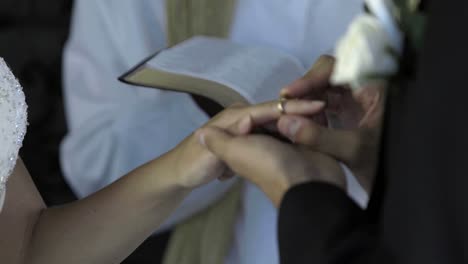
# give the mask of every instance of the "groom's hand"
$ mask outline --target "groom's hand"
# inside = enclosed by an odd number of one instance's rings
[[[315,99],[319,98],[327,102],[325,110],[328,116],[334,119],[329,126],[311,119],[299,116],[285,115],[278,120],[278,130],[295,143],[307,146],[319,152],[327,154],[346,164],[351,170],[365,189],[370,193],[375,177],[381,125],[384,111],[385,86],[377,84],[354,92],[346,87],[339,87],[331,85],[329,81],[335,64],[334,58],[329,56],[322,56],[307,74],[282,90],[281,95],[290,98],[304,98]]]
[[[222,178],[229,177],[230,173],[221,161],[199,144],[196,137],[192,135],[188,137],[175,148],[166,155],[173,165],[173,179],[176,179],[180,186],[191,189],[207,183],[217,178]],[[252,117],[260,123],[264,124],[277,121],[281,114],[278,111],[276,101],[255,105],[236,105],[224,110],[209,121],[205,126],[212,126],[222,129],[226,129],[237,123],[245,117]],[[315,102],[308,100],[297,100],[286,105],[286,112],[301,115],[312,115],[321,111],[324,105],[323,102]],[[236,126],[235,134],[245,134],[247,131],[238,130]]]
[[[370,192],[374,179],[376,167],[381,124],[384,110],[384,84],[377,84],[366,87],[354,92],[345,87],[337,87],[330,84],[329,80],[333,70],[335,61],[333,57],[327,56],[322,56],[307,74],[282,90],[281,95],[290,98],[299,98],[320,99],[328,102],[325,111],[328,117],[333,117],[333,120],[329,120],[331,128],[323,123],[305,117],[286,115],[280,118],[278,122],[278,130],[295,143],[307,146],[315,150],[329,155],[339,160],[348,166],[365,189]]]
[[[237,136],[229,132],[237,129],[231,129],[225,130],[214,127],[206,127],[198,132],[200,143],[204,146],[238,175],[256,184],[272,201],[277,206],[279,206],[284,195],[291,187],[306,182],[312,181],[329,183],[346,190],[346,181],[342,169],[336,160],[324,154],[315,152],[307,148],[282,142],[272,137],[263,135],[257,135]],[[243,122],[243,130],[251,125]]]

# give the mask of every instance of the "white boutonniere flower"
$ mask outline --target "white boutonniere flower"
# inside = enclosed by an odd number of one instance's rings
[[[349,85],[353,89],[359,89],[374,81],[387,79],[396,74],[399,68],[399,57],[401,53],[401,34],[393,22],[391,17],[387,11],[381,6],[377,6],[375,1],[369,0],[367,4],[377,10],[376,15],[364,14],[357,16],[350,26],[343,38],[339,41],[335,52],[336,62],[335,68],[331,78],[332,85]]]

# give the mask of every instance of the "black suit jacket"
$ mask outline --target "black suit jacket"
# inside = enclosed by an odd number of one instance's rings
[[[468,63],[468,1],[464,0],[431,1],[429,8],[429,20],[424,47],[419,60],[415,80],[406,80],[390,98],[384,131],[383,148],[376,192],[371,196],[371,208],[366,211],[359,209],[341,190],[325,184],[311,183],[295,187],[287,193],[280,209],[279,231],[281,263],[416,263],[427,264],[468,263]]]

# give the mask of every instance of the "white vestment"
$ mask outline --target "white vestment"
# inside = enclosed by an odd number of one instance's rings
[[[132,87],[118,82],[117,77],[146,57],[158,50],[166,47],[166,31],[165,4],[163,0],[77,0],[75,4],[71,35],[65,50],[64,71],[66,112],[70,131],[61,147],[61,162],[65,176],[75,193],[81,197],[86,196],[107,185],[136,167],[166,152],[177,145],[180,141],[209,119],[194,103],[189,96],[168,92]],[[332,52],[335,42],[345,31],[349,22],[362,8],[362,0],[238,0],[230,37],[235,42],[278,49],[297,56],[308,69],[320,54]],[[241,211],[237,219],[235,239],[227,263],[278,263],[276,231],[276,211],[268,199],[253,186],[249,184],[244,191]],[[225,183],[214,182],[194,191],[164,225],[163,229],[168,228],[199,211],[218,199],[230,186]]]

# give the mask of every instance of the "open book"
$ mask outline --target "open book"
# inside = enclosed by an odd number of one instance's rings
[[[210,99],[225,107],[237,102],[256,103],[276,99],[281,88],[302,76],[306,70],[297,58],[288,54],[276,50],[259,47],[255,47],[237,44],[227,40],[208,37],[195,37],[171,48],[163,50],[141,63],[119,78],[122,81],[130,84],[199,95]]]

